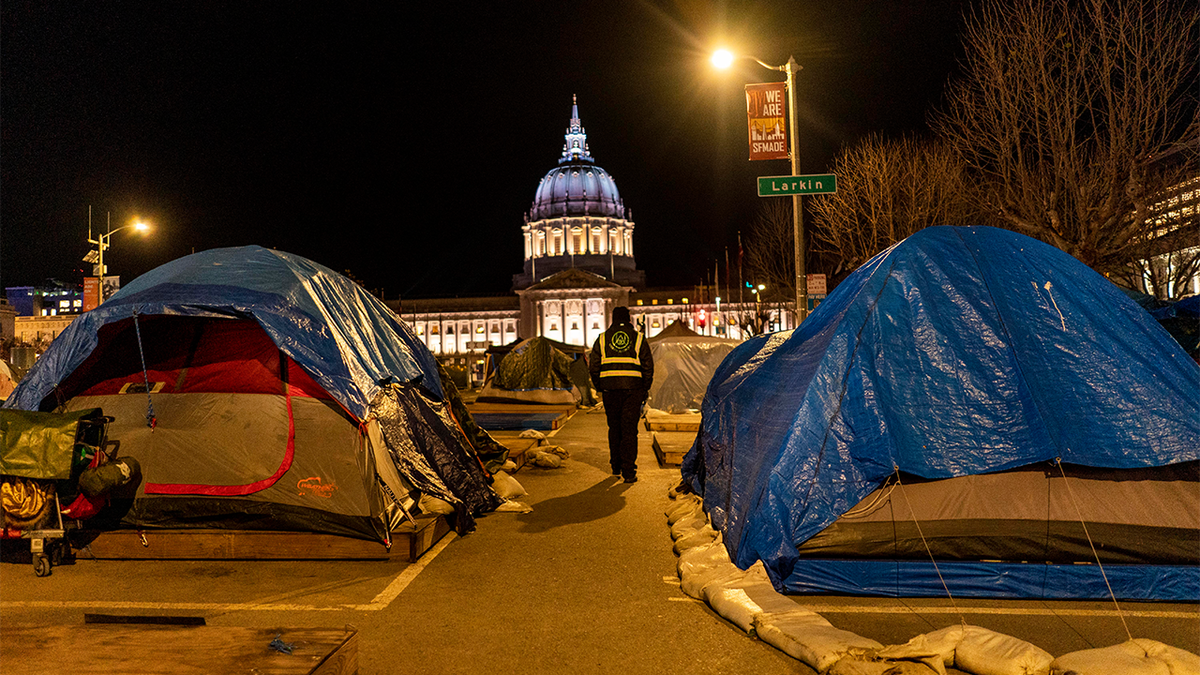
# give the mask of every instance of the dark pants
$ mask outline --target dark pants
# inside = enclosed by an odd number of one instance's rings
[[[610,390],[601,392],[607,420],[610,461],[614,474],[619,472],[627,479],[636,477],[636,471],[638,424],[646,392],[640,389],[632,390]]]

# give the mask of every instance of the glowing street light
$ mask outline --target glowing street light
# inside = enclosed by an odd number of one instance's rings
[[[711,57],[712,66],[721,69],[728,69],[736,59],[751,59],[766,69],[786,73],[786,82],[790,147],[791,175],[800,176],[795,75],[801,68],[791,55],[785,64],[778,66],[770,65],[755,57],[735,54],[727,49],[718,49]],[[793,208],[796,316],[797,327],[807,316],[808,310],[806,275],[804,259],[804,235],[801,194],[793,194]]]
[[[96,239],[91,238],[90,214],[91,210],[89,206],[89,237],[87,242],[98,246],[97,266],[99,273],[98,305],[104,302],[104,279],[106,272],[104,261],[104,251],[111,246],[110,242],[113,234],[122,230],[132,228],[143,233],[149,232],[151,226],[144,221],[139,219],[134,222],[116,229],[111,229],[111,217],[108,218],[108,229],[106,233],[98,234]]]

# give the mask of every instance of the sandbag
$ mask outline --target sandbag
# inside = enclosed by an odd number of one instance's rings
[[[526,453],[526,462],[533,466],[541,468],[560,468],[562,465],[562,458],[555,454],[545,451],[538,447],[530,448]]]
[[[759,561],[747,571],[743,577],[725,581],[711,582],[702,588],[702,597],[715,612],[749,634],[754,634],[753,620],[757,616],[764,613],[780,614],[799,609],[798,605],[791,599],[775,590],[768,579],[763,563]]]
[[[689,596],[698,599],[703,599],[702,591],[705,586],[715,581],[728,581],[745,577],[746,573],[731,563],[722,542],[719,538],[712,543],[690,549],[681,554],[677,568],[679,573],[681,589]]]
[[[721,540],[719,539],[710,544],[692,549],[681,554],[677,563],[677,573],[681,579],[686,575],[721,564],[731,564],[728,554]]]
[[[673,540],[677,540],[681,537],[706,527],[710,527],[708,523],[708,519],[705,514],[701,513],[698,515],[693,515],[679,519],[670,528],[670,533]]]
[[[738,568],[730,562],[726,562],[704,569],[699,569],[689,574],[683,575],[680,580],[680,587],[688,596],[703,600],[703,589],[710,584],[733,583],[745,577],[746,572]]]
[[[934,675],[937,671],[924,663],[863,660],[853,657],[846,657],[836,662],[826,675]]]
[[[664,514],[667,517],[668,525],[673,525],[679,520],[685,517],[691,517],[703,512],[703,503],[698,497],[694,499],[680,498],[666,510]]]
[[[418,503],[418,506],[421,512],[426,514],[449,515],[456,513],[455,507],[448,502],[442,499],[428,495],[422,495]]]
[[[945,675],[945,667],[955,665],[955,652],[963,637],[964,625],[958,624],[914,637],[905,644],[888,646],[878,652],[877,657],[895,660],[919,660],[930,664],[940,675]]]
[[[835,628],[821,616],[809,610],[798,609],[780,614],[761,613],[754,620],[754,628],[759,638],[802,662],[821,673],[825,673],[841,659],[851,656],[862,656],[884,647],[880,643],[847,631]]]
[[[1060,656],[1050,664],[1051,675],[1108,675],[1115,672],[1124,675],[1167,675],[1200,674],[1200,656],[1149,639],[1135,639],[1114,646],[1077,651]]]
[[[1051,654],[1025,641],[976,626],[965,626],[963,630],[963,636],[955,651],[955,668],[978,675],[1046,675],[1054,658]]]
[[[492,490],[503,499],[508,500],[517,498],[528,494],[520,483],[505,471],[497,471],[493,476]]]
[[[717,539],[719,533],[710,527],[706,527],[694,531],[681,537],[676,540],[673,546],[673,551],[676,555],[680,555],[685,551],[689,549],[708,544]]]

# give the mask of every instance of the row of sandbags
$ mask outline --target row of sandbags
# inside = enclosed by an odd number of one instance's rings
[[[1200,675],[1200,656],[1149,639],[1136,639],[1111,647],[1078,651],[1057,658],[1030,643],[977,626],[959,625],[917,636],[903,645],[887,645],[837,628],[815,612],[802,607],[773,589],[761,561],[743,572],[730,561],[720,533],[712,529],[699,496],[670,491],[673,502],[666,512],[678,560],[677,567],[682,590],[689,596],[705,601],[714,611],[743,630],[799,660],[820,673],[831,675],[945,675],[948,666],[975,675]]]

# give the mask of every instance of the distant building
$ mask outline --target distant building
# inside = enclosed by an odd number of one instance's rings
[[[6,287],[5,292],[8,303],[16,312],[17,316],[44,316],[77,315],[83,312],[83,292],[82,287],[51,279],[39,286]]]
[[[61,314],[63,315],[29,316],[16,316],[15,321],[15,338],[17,342],[29,345],[47,344],[52,341],[68,327],[79,314]]]
[[[524,264],[521,272],[513,276],[513,295],[460,298],[403,299],[387,302],[442,361],[467,367],[479,376],[483,353],[489,345],[504,345],[521,338],[542,336],[571,345],[590,346],[609,326],[613,308],[628,305],[634,320],[651,337],[678,320],[700,334],[743,339],[742,323],[757,323],[760,330],[779,330],[792,327],[792,311],[786,307],[749,302],[735,303],[721,298],[713,286],[678,289],[646,289],[644,272],[637,268],[634,256],[635,224],[611,176],[591,156],[575,100],[561,158],[537,185],[533,202],[523,221]]]

